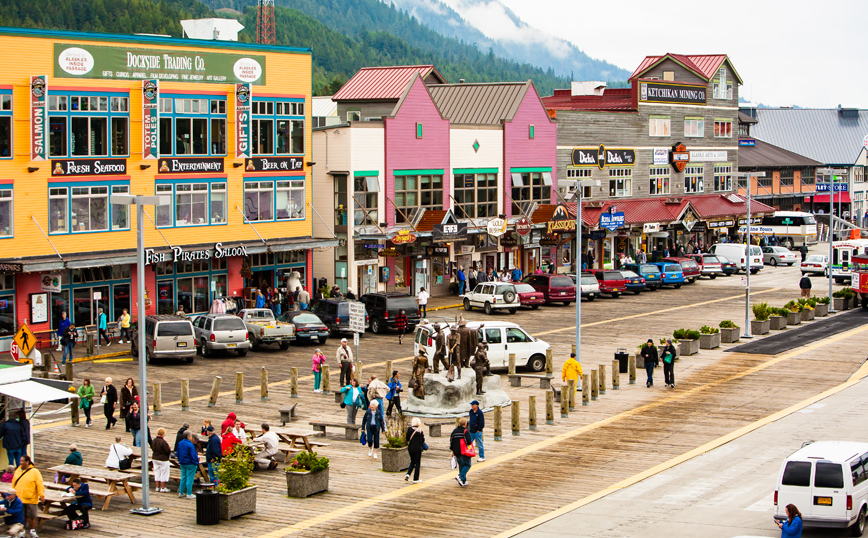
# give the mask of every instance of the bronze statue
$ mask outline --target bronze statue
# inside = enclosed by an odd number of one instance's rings
[[[424,373],[429,370],[428,359],[426,355],[426,351],[422,348],[420,348],[418,354],[414,359],[413,368],[410,383],[414,396],[420,399],[424,399],[425,395],[424,384]]]
[[[457,366],[459,380],[461,376],[460,349],[461,338],[456,325],[451,327],[451,331],[447,339],[447,351],[449,358],[449,364],[447,376],[447,380],[450,382],[455,379],[455,371]]]
[[[469,367],[470,359],[475,352],[479,342],[478,331],[485,325],[481,325],[477,330],[467,326],[467,321],[462,319],[459,323],[458,332],[460,336],[460,363],[463,368]]]
[[[490,363],[487,357],[487,344],[481,341],[477,346],[476,352],[471,360],[470,366],[473,368],[476,374],[476,394],[481,395],[486,393],[482,390],[484,374],[491,375],[490,370]]]
[[[447,347],[447,338],[442,326],[438,325],[435,325],[435,352],[433,358],[433,373],[439,373],[440,367],[441,361],[445,370],[448,370],[449,364],[447,358],[449,354]]]

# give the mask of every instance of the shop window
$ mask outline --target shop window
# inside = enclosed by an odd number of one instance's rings
[[[129,155],[129,97],[125,95],[60,95],[49,95],[48,101],[49,117],[49,156],[54,157],[104,157],[111,156],[120,157]]]
[[[671,120],[669,116],[651,116],[649,120],[649,136],[654,137],[669,137],[671,134]]]
[[[0,96],[0,158],[12,158],[12,97],[11,93],[2,93]]]
[[[170,227],[199,226],[211,224],[226,224],[226,183],[222,182],[209,183],[205,182],[189,183],[157,183],[156,188],[156,195],[169,195],[173,202],[171,205],[157,206],[156,211],[156,223],[158,227]]]
[[[780,177],[779,181],[781,186],[794,186],[794,180],[795,170],[791,168],[788,169],[782,169],[780,172]]]
[[[652,195],[670,195],[670,177],[669,166],[665,167],[652,167],[650,170],[650,188],[649,193]]]
[[[714,166],[714,192],[726,192],[732,190],[732,165],[728,164],[719,164]]]
[[[71,117],[70,140],[70,144],[73,156],[104,156],[108,155],[107,139],[107,118],[101,117]]]
[[[130,206],[123,204],[111,204],[111,214],[112,230],[129,230],[130,226],[129,211]],[[112,194],[129,194],[129,185],[116,185],[111,187]]]
[[[160,111],[159,134],[159,151],[161,155],[190,156],[226,155],[226,131],[227,119],[225,98],[216,99],[200,97],[184,96],[185,97],[161,98],[159,106]]]
[[[257,155],[286,155],[290,154],[301,155],[305,153],[304,102],[285,101],[255,100],[252,104],[252,121],[253,153]]]
[[[158,227],[169,226],[173,226],[173,215],[172,204],[160,205],[155,206],[156,220],[156,224]],[[173,189],[172,184],[157,184],[155,189],[156,195],[167,195],[172,199]]]
[[[49,233],[64,233],[68,231],[68,188],[64,187],[60,188],[49,188]]]
[[[498,175],[493,173],[484,173],[480,174],[454,174],[454,195],[456,205],[460,208],[455,214],[460,218],[492,218],[498,215],[497,197],[498,189],[497,181]]]
[[[354,220],[354,225],[377,225],[379,221],[378,210],[378,202],[379,180],[378,176],[361,176],[354,178],[354,192],[353,196]]]
[[[122,314],[124,309],[126,309],[128,313],[131,313],[131,305],[130,284],[117,284],[112,286],[113,298],[113,307],[112,311],[114,320],[119,320]]]
[[[15,308],[15,298],[14,294],[6,294],[0,293],[0,299],[4,299],[0,303],[0,338],[10,337],[14,336],[16,327],[15,326],[16,321]]]
[[[512,203],[512,211],[513,215],[521,215],[528,214],[534,203],[546,204],[551,202],[551,177],[549,172],[530,172],[526,173],[512,173],[513,184],[511,193]]]
[[[714,124],[714,138],[732,138],[732,127],[733,123],[732,120],[726,119],[715,119]]]
[[[211,190],[210,207],[210,218],[211,224],[223,224],[227,222],[227,194],[226,183],[211,183],[210,186]]]
[[[335,192],[334,198],[335,206],[335,226],[347,226],[347,213],[348,209],[347,200],[347,175],[335,175],[333,180]]]
[[[356,110],[349,110],[351,111],[347,111],[346,118],[347,122],[356,121],[360,121],[361,119],[361,115],[360,111]]]
[[[800,175],[801,177],[801,181],[803,185],[815,185],[815,168],[803,168]]]
[[[566,173],[566,177],[569,179],[581,180],[591,178],[593,170],[590,168],[567,168]],[[593,188],[590,186],[582,186],[582,198],[586,199],[592,197],[593,193]]]
[[[277,122],[277,143],[276,154],[304,154],[304,124],[302,120],[287,120],[279,119]]]
[[[0,237],[13,237],[13,190],[4,185],[0,185]]]
[[[609,197],[629,197],[632,193],[632,168],[609,168]]]
[[[205,183],[200,183],[190,184],[175,184],[175,226],[198,225],[207,224],[208,198],[208,185]]]
[[[209,260],[195,260],[193,261],[176,262],[176,274],[185,274],[207,272],[209,271]]]
[[[212,270],[226,270],[228,266],[227,259],[228,258],[223,257],[219,258],[212,258],[211,261]]]
[[[395,177],[395,204],[397,208],[395,219],[397,223],[410,222],[420,208],[438,210],[443,208],[443,175],[401,175]]]
[[[302,178],[297,180],[281,181],[276,181],[276,191],[275,195],[276,211],[276,218],[280,220],[305,219],[305,182]]]
[[[702,193],[704,190],[704,179],[703,181],[704,170],[704,166],[689,166],[685,168],[684,175],[684,193]]]
[[[244,213],[246,218],[250,221],[268,221],[273,220],[273,207],[274,185],[273,181],[261,182],[245,182],[244,187]]]
[[[72,187],[71,208],[70,221],[72,232],[97,231],[108,230],[108,188],[104,186],[94,186],[92,187]]]
[[[684,137],[704,137],[704,118],[685,118],[684,123]]]

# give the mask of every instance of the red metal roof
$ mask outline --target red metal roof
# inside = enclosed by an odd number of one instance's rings
[[[629,112],[634,111],[631,88],[620,88],[616,89],[606,89],[602,96],[591,95],[571,96],[571,90],[567,89],[555,90],[554,95],[542,98],[544,106],[549,110],[577,110],[600,111],[612,111]]]
[[[360,69],[333,97],[333,101],[367,100],[399,100],[413,76],[418,73],[424,79],[434,72],[436,77],[445,82],[442,76],[432,65],[418,65],[414,66],[370,67]]]
[[[432,210],[426,210],[416,227],[416,231],[421,232],[432,232],[434,224],[441,224],[446,215],[447,211],[445,210]]]
[[[629,78],[632,79],[637,78],[654,65],[665,58],[670,58],[699,75],[708,81],[714,76],[717,70],[723,62],[727,60],[727,55],[723,54],[709,55],[686,55],[667,53],[666,55],[660,56],[646,56],[638,67]]]

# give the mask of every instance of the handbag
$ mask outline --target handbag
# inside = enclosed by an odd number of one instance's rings
[[[340,404],[340,408],[342,409],[346,408],[346,404],[342,401]]]
[[[469,446],[463,437],[460,440],[460,449],[463,456],[471,457],[475,457],[476,453],[473,447],[472,442]]]
[[[363,431],[360,436],[360,444],[362,445],[366,445],[367,443],[367,437],[366,432]]]
[[[104,404],[103,405],[107,403],[107,394],[105,393],[104,392],[101,396],[100,400],[100,404]]]
[[[118,466],[119,470],[126,470],[131,468],[132,463],[131,459],[127,456],[122,459],[119,458],[119,462]],[[112,447],[117,457],[118,456],[116,446]]]
[[[422,450],[425,451],[427,451],[429,448],[427,444],[428,443],[423,442],[422,446]]]
[[[453,470],[457,468],[458,464],[457,463],[457,458],[453,455],[450,461],[450,465]]]
[[[91,404],[90,400],[85,397],[81,397],[79,407],[82,409],[86,409],[90,408]]]

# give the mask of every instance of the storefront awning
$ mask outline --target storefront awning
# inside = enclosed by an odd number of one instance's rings
[[[848,204],[852,202],[848,191],[841,193],[835,193],[833,203],[843,203]],[[813,203],[816,204],[829,204],[829,194],[823,194],[821,195],[813,195]],[[807,202],[811,202],[810,197],[806,197],[805,200]]]
[[[75,393],[66,392],[31,380],[0,385],[0,393],[10,397],[28,402],[32,404],[39,404],[50,401],[59,400],[64,400],[70,398],[78,398]]]

